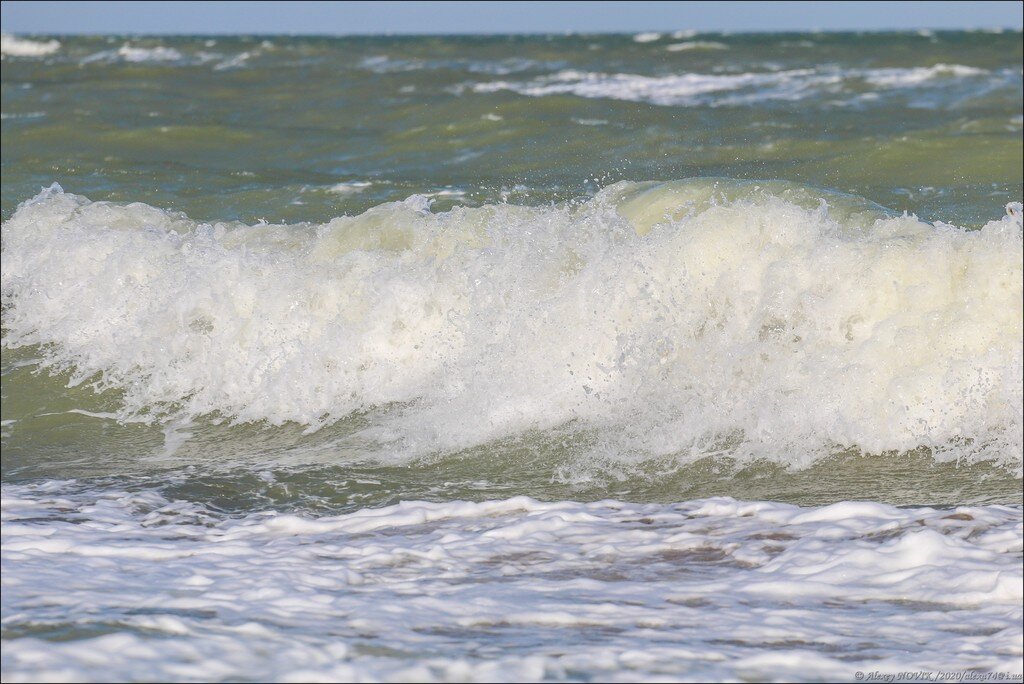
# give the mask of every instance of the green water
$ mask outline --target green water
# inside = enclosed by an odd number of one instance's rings
[[[502,200],[536,204],[582,196],[612,182],[709,176],[786,179],[858,194],[897,210],[962,224],[978,224],[995,217],[1004,202],[1019,199],[1021,184],[1021,34],[939,32],[934,35],[898,34],[713,35],[636,44],[630,36],[315,38],[76,38],[64,40],[60,52],[44,59],[6,58],[3,64],[2,216],[53,180],[89,198],[140,202],[180,210],[202,220],[322,221],[416,193],[459,190],[462,198],[438,198],[435,208]],[[474,92],[473,85],[501,82],[524,83],[567,71],[660,78],[688,73],[721,77],[813,70],[837,82],[767,100],[760,95],[769,86],[715,91],[711,102],[682,106],[568,94],[528,97],[512,91]],[[878,87],[864,78],[864,70],[920,69],[942,64],[986,70],[973,77],[940,76],[911,87]],[[180,60],[128,62],[116,52],[121,47],[176,49]],[[374,184],[347,196],[326,192],[333,184],[352,180]],[[667,46],[700,40],[728,48],[669,51]],[[746,102],[729,104],[731,95],[750,96]],[[249,54],[237,67],[230,60]]]
[[[2,84],[2,216],[7,222],[20,204],[53,182],[94,201],[149,204],[202,221],[321,223],[420,193],[432,199],[434,214],[459,206],[574,204],[615,182],[717,177],[782,180],[858,196],[892,211],[974,228],[1003,215],[1003,205],[1022,196],[1022,34],[939,32],[932,34],[801,34],[680,36],[642,44],[627,36],[392,37],[388,38],[182,37],[62,37],[60,50],[45,57],[4,56]],[[373,405],[311,435],[302,425],[230,424],[231,415],[210,415],[193,424],[129,423],[88,413],[117,413],[122,392],[67,386],[73,375],[40,372],[33,361],[42,351],[33,346],[3,352],[4,481],[73,478],[160,489],[229,510],[300,506],[319,511],[378,505],[403,499],[496,498],[523,493],[550,499],[680,500],[712,495],[811,503],[871,497],[898,503],[1021,502],[1020,481],[1012,465],[944,461],[926,447],[904,453],[866,453],[837,446],[834,456],[808,468],[735,464],[712,455],[680,469],[671,455],[580,466],[578,457],[603,438],[572,423],[391,463],[366,455],[360,431],[390,409]]]
[[[1024,352],[1022,33],[872,34],[298,38],[1,37],[2,335],[0,375],[3,681],[770,681],[841,681],[895,670],[1014,676],[1021,664],[1021,533]]]

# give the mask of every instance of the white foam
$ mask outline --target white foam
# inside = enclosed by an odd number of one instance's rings
[[[429,198],[461,198],[466,196],[466,191],[449,188],[443,189],[432,192],[424,193],[423,196]]]
[[[765,458],[799,468],[845,447],[874,453],[929,448],[940,459],[989,459],[1019,470],[1022,450],[1022,247],[1020,213],[971,231],[872,212],[856,200],[783,184],[692,181],[666,184],[618,184],[584,205],[534,208],[500,205],[430,213],[430,198],[419,196],[319,225],[204,224],[142,204],[116,205],[50,190],[20,207],[3,227],[2,285],[7,347],[44,344],[45,365],[73,370],[72,380],[123,391],[123,418],[179,419],[219,413],[239,421],[296,422],[313,430],[358,411],[381,410],[364,432],[389,460],[459,449],[527,432],[568,426],[600,435],[594,453],[621,463],[669,455],[685,461],[723,452],[741,459]]]
[[[666,46],[666,50],[672,52],[700,50],[724,50],[729,49],[728,45],[719,42],[711,41],[686,41],[684,42],[676,43]]]
[[[2,485],[4,681],[177,679],[319,681],[549,680],[650,681],[763,679],[791,675],[804,679],[847,679],[856,671],[1011,671],[1020,664],[1022,628],[1021,508],[1000,506],[902,509],[872,503],[844,503],[818,509],[720,499],[671,504],[542,502],[522,497],[502,501],[433,503],[416,502],[325,518],[268,512],[233,517],[145,492],[85,491],[76,483],[45,482],[38,485]],[[50,642],[37,635],[74,632],[80,637]]]
[[[656,32],[644,32],[633,35],[634,42],[641,43],[645,43],[657,41],[661,39],[662,35]]]
[[[392,58],[387,55],[377,55],[360,60],[359,67],[380,74],[398,73],[425,70],[431,71],[453,69],[463,70],[473,73],[504,75],[528,70],[557,68],[565,62],[548,62],[516,57],[497,60],[474,60],[465,58],[413,59]]]
[[[425,64],[419,60],[394,60],[385,55],[378,55],[371,57],[367,57],[361,60],[360,65],[363,68],[378,73],[389,73],[418,70],[424,68]]]
[[[895,88],[916,86],[934,79],[952,79],[986,75],[990,73],[988,70],[956,64],[951,65],[943,64],[938,64],[930,67],[902,68],[888,68],[865,70],[862,75],[870,84],[882,87]]]
[[[605,98],[675,106],[739,104],[749,101],[784,100],[799,100],[820,87],[841,83],[841,78],[834,75],[823,75],[808,69],[768,73],[749,73],[729,75],[686,73],[677,75],[650,77],[631,74],[608,74],[574,71],[563,71],[525,83],[501,81],[474,85],[473,89],[479,92],[490,92],[508,90],[535,97],[559,94],[571,94],[588,98]],[[736,96],[735,91],[748,90],[748,94]]]
[[[233,70],[248,67],[251,60],[262,54],[260,50],[248,50],[233,54],[203,50],[183,52],[175,48],[161,45],[146,47],[125,43],[118,48],[99,51],[80,58],[79,62],[83,65],[95,63],[111,64],[116,63],[147,64],[159,64],[179,66],[209,65],[213,71]],[[216,46],[216,41],[203,41],[206,47]]]
[[[183,59],[182,53],[175,49],[163,46],[159,46],[148,48],[133,46],[126,44],[120,47],[117,51],[117,55],[125,61],[134,63],[149,62],[155,62],[178,61]]]
[[[214,66],[213,70],[218,71],[238,68],[246,66],[249,59],[258,55],[259,51],[244,51],[232,57],[225,59]]]
[[[758,100],[797,100],[803,98],[809,88],[841,81],[837,76],[817,76],[812,70],[794,70],[785,72],[727,75],[698,74],[692,73],[668,76],[651,77],[628,74],[605,74],[567,70],[526,83],[501,81],[474,85],[473,89],[480,93],[508,90],[535,97],[559,94],[571,94],[588,98],[606,98],[631,101],[642,101],[662,105],[728,104],[741,102],[742,98],[734,96],[722,99],[721,94],[744,89],[756,90],[751,97]]]
[[[859,95],[847,89],[850,84],[863,81],[895,93],[909,89],[939,87],[973,78],[981,88],[973,94],[983,93],[1002,87],[1007,83],[1019,83],[1019,76],[1005,71],[994,74],[986,70],[968,66],[939,64],[931,67],[879,69],[857,69],[811,68],[725,74],[682,73],[661,76],[564,70],[528,81],[497,81],[473,84],[472,89],[477,92],[492,92],[507,90],[534,97],[567,94],[583,97],[645,102],[667,106],[732,106],[773,101],[797,101],[825,95],[846,97],[834,102],[843,105]],[[668,45],[666,50],[727,49],[725,44],[701,41]]]
[[[0,120],[32,119],[41,118],[47,116],[46,111],[35,111],[33,112],[7,113],[7,112],[0,113]]]
[[[346,181],[334,185],[327,188],[327,192],[345,195],[361,193],[373,184],[367,181]]]
[[[0,35],[0,55],[19,57],[40,57],[50,55],[60,50],[61,43],[57,40],[37,41],[19,37],[5,33]]]

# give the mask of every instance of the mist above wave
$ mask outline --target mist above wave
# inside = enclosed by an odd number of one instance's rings
[[[52,188],[23,204],[3,228],[4,347],[41,345],[44,367],[122,394],[121,420],[165,420],[206,416],[318,428],[358,412],[376,412],[361,434],[395,458],[462,449],[534,430],[561,428],[592,431],[601,455],[626,461],[669,456],[689,461],[716,453],[801,467],[845,447],[872,453],[932,448],[937,459],[987,459],[1020,469],[1022,445],[1022,251],[1020,211],[973,231],[892,215],[862,199],[781,183],[697,180],[668,183],[617,183],[583,204],[541,207],[498,205],[430,213],[428,199],[416,196],[322,224],[203,223],[146,205],[96,202]]]

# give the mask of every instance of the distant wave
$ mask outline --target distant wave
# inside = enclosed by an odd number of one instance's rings
[[[633,35],[634,42],[641,43],[655,42],[662,38],[662,34],[655,32],[644,32]]]
[[[27,57],[41,57],[56,53],[60,48],[61,44],[58,40],[37,41],[2,33],[0,37],[0,53],[4,56]]]
[[[110,49],[92,53],[80,58],[78,62],[84,65],[97,63],[104,64],[120,63],[139,64],[156,64],[172,66],[212,65],[213,70],[217,71],[248,66],[248,60],[261,54],[260,49],[252,49],[233,54],[227,54],[205,50],[182,50],[162,45],[141,46],[126,43],[115,49]],[[216,44],[210,41],[210,47]],[[264,41],[263,46],[270,45]]]
[[[518,72],[533,70],[555,69],[564,67],[564,61],[545,61],[522,58],[508,58],[497,60],[470,59],[466,58],[422,59],[394,58],[384,54],[363,58],[359,63],[360,68],[382,74],[398,73],[425,70],[462,70],[474,73],[497,75],[505,75]]]
[[[970,85],[965,91],[951,93],[954,98],[975,97],[1000,89],[1021,90],[1020,75],[1007,70],[995,72],[969,66],[940,64],[928,67],[837,70],[825,68],[811,68],[729,74],[684,73],[658,76],[566,70],[527,81],[496,81],[472,84],[472,91],[485,93],[506,90],[534,97],[568,94],[584,97],[644,102],[668,106],[733,106],[778,101],[800,101],[818,97],[835,104],[850,104],[863,99],[865,85],[893,93],[923,88],[944,89],[952,85]],[[918,101],[917,106],[935,106],[927,101]]]
[[[951,65],[943,64],[938,64],[930,67],[870,69],[858,73],[868,82],[877,86],[890,88],[911,87],[920,85],[935,79],[944,79],[985,76],[989,74],[988,70],[956,64]]]
[[[176,61],[182,59],[182,53],[175,49],[161,46],[149,48],[136,47],[125,44],[115,52],[127,62],[145,62]]]
[[[667,51],[674,52],[700,50],[726,50],[730,47],[724,43],[713,41],[685,41],[683,42],[670,44],[665,48]]]

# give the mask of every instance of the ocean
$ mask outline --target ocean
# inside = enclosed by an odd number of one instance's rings
[[[1022,263],[1024,42],[1019,31],[879,33],[707,34],[682,31],[623,35],[315,37],[2,36],[2,669],[4,681],[678,681],[682,680],[1019,681],[1024,653]]]

